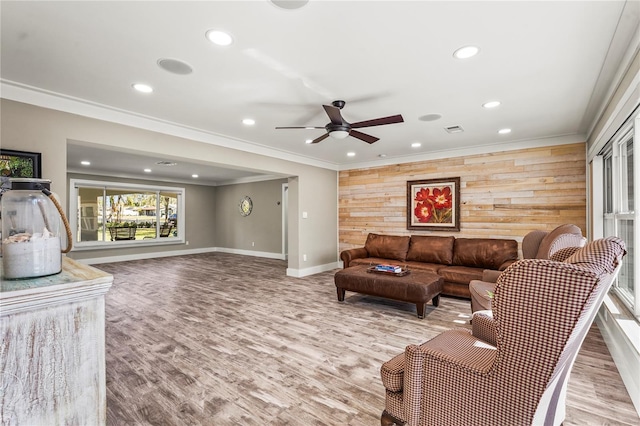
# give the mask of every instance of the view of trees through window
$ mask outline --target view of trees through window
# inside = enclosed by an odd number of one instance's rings
[[[150,240],[162,238],[178,237],[179,203],[180,192],[161,190],[146,190],[138,189],[86,186],[78,185],[77,190],[77,242],[92,242],[139,240]]]

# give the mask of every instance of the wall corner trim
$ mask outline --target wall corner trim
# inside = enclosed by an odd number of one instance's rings
[[[323,272],[329,271],[340,268],[340,262],[335,262],[329,263],[308,268],[300,269],[287,268],[286,273],[287,276],[295,277],[299,278]]]

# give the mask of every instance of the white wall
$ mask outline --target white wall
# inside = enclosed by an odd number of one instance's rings
[[[307,211],[312,219],[298,222],[290,219],[289,238],[289,274],[302,275],[312,271],[331,269],[337,265],[338,259],[337,230],[337,171],[241,151],[170,135],[35,106],[18,102],[2,99],[0,105],[0,138],[2,148],[38,152],[42,153],[42,171],[44,177],[52,180],[52,189],[60,195],[63,205],[67,206],[66,200],[67,166],[66,161],[67,141],[80,141],[115,147],[119,150],[135,150],[200,161],[205,160],[224,165],[249,165],[265,173],[295,177],[298,184],[291,187],[289,208],[290,218],[299,216],[299,211]],[[303,252],[308,255],[306,263],[300,257]]]
[[[217,248],[222,248],[255,252],[266,252],[283,256],[282,249],[282,216],[283,212],[282,193],[282,184],[288,181],[279,179],[266,181],[220,186],[216,187],[216,201],[214,222],[216,230],[215,236]],[[244,195],[250,197],[253,204],[253,211],[247,216],[242,216],[239,211],[239,202]]]

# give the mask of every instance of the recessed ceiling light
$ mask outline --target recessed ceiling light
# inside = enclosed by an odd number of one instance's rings
[[[470,58],[478,54],[479,52],[479,48],[475,46],[465,46],[458,49],[454,52],[453,56],[459,59],[465,59]]]
[[[192,174],[192,178],[197,178],[200,176],[197,174]]]
[[[152,172],[152,170],[148,168],[146,168],[145,167],[144,172],[148,173]]]
[[[352,157],[353,157],[357,154],[354,152],[349,152],[348,151],[347,156]]]
[[[91,162],[89,161],[81,161],[81,164],[87,166],[91,165]]]
[[[231,36],[227,33],[222,31],[216,30],[209,30],[206,34],[207,39],[216,45],[225,46],[232,44],[233,40]]]
[[[308,139],[306,140],[305,141],[306,144],[310,144],[314,141],[312,139]]]
[[[132,86],[134,89],[142,93],[149,93],[153,92],[153,88],[150,86],[146,84],[140,83],[134,83]]]
[[[411,147],[416,148],[421,147],[421,143],[417,142],[415,142],[411,144]]]
[[[483,107],[488,109],[497,107],[502,103],[499,101],[491,101],[487,102],[482,105]]]
[[[250,118],[246,118],[242,120],[242,123],[249,126],[255,125],[255,120],[254,120]]]
[[[505,129],[501,129],[497,132],[500,134],[507,134],[511,133],[512,130],[509,128],[503,128]]]
[[[388,155],[384,154],[379,154],[378,157],[383,158],[384,158]]]

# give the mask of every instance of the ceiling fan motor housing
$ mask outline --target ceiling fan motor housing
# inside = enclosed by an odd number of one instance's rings
[[[404,122],[401,114],[353,123],[347,122],[341,115],[340,110],[345,106],[346,102],[342,100],[335,100],[330,105],[322,105],[325,111],[331,120],[324,128],[327,133],[311,141],[312,144],[318,143],[331,136],[337,139],[342,139],[348,136],[352,136],[365,142],[371,144],[379,140],[379,138],[361,132],[356,129],[367,127],[399,123]],[[306,129],[310,127],[276,127],[276,129],[297,129],[295,128]],[[313,127],[316,128],[323,128],[321,127]]]
[[[349,132],[351,131],[351,127],[348,122],[347,124],[345,121],[342,125],[338,125],[336,124],[330,123],[325,126],[325,129],[328,131],[326,132],[343,131]]]

